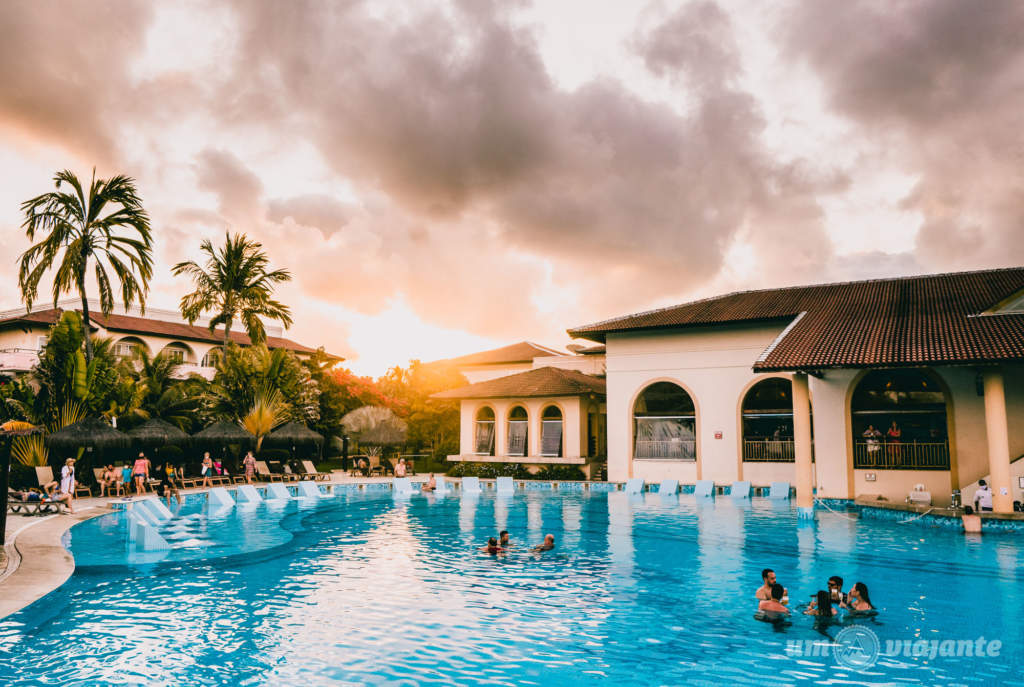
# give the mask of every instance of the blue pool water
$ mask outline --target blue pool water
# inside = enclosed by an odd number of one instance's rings
[[[1024,684],[1021,621],[1024,616],[1024,545],[1019,534],[988,534],[972,538],[944,529],[856,519],[819,510],[815,522],[799,522],[793,508],[759,499],[741,505],[726,497],[701,505],[691,497],[530,491],[510,497],[422,497],[396,502],[387,492],[351,492],[335,497],[206,513],[201,502],[186,503],[180,546],[157,556],[126,553],[123,515],[104,516],[74,527],[68,544],[79,566],[66,585],[0,624],[0,684],[484,685],[813,684]],[[801,614],[784,626],[755,620],[753,595],[763,567],[773,567],[797,607],[835,575],[867,583],[880,616],[820,626]],[[869,629],[883,653],[865,670],[846,667],[828,652],[855,646],[838,636],[852,626]],[[500,529],[509,529],[520,547],[501,560],[475,550]],[[948,656],[950,639],[975,646],[981,637],[985,654],[998,639],[997,656]],[[551,531],[559,548],[536,558],[523,550]]]

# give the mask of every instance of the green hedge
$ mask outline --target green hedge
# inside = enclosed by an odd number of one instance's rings
[[[484,478],[494,478],[502,476],[508,476],[518,479],[534,479],[524,465],[517,463],[490,463],[460,462],[452,465],[447,472],[448,476],[457,477],[474,476]]]
[[[542,480],[563,481],[581,481],[586,479],[586,475],[578,466],[572,465],[545,465],[541,469],[534,477],[534,479]]]

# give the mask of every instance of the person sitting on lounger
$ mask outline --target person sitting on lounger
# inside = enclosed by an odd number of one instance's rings
[[[492,555],[497,555],[505,553],[505,549],[499,546],[497,538],[493,537],[490,537],[486,546],[480,548],[480,551],[488,553]]]
[[[771,595],[769,599],[759,601],[758,607],[758,611],[782,613],[790,613],[789,609],[782,603],[782,599],[786,591],[781,584],[776,583],[772,585],[770,592]]]
[[[538,553],[551,550],[555,548],[555,537],[551,534],[546,534],[543,543],[532,548],[532,552]]]
[[[108,464],[101,473],[99,483],[101,498],[111,491],[119,491],[119,481],[118,476],[112,464]]]
[[[71,494],[67,493],[53,494],[44,494],[40,492],[32,491],[13,491],[9,490],[9,495],[19,500],[27,502],[60,503],[64,504],[68,509],[68,513],[74,513]]]
[[[430,474],[428,481],[422,484],[421,489],[424,493],[430,491],[430,492],[435,491],[437,487],[437,483],[434,475]]]

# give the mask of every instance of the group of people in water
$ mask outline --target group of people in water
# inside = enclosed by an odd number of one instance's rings
[[[479,551],[495,556],[503,556],[516,546],[511,541],[508,530],[502,530],[497,537],[490,537],[486,545],[480,547]],[[555,539],[554,535],[549,533],[545,535],[543,542],[529,549],[530,553],[538,554],[555,549]]]
[[[862,582],[856,582],[848,592],[843,592],[843,578],[834,574],[828,579],[827,589],[818,591],[803,609],[803,614],[818,617],[832,618],[838,614],[838,609],[843,609],[852,614],[870,614],[876,611],[871,601],[867,586]],[[762,584],[757,590],[755,596],[758,601],[758,612],[765,614],[771,619],[790,615],[788,590],[777,579],[774,570],[765,568],[762,572]]]

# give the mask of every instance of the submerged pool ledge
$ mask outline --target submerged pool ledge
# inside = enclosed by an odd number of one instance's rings
[[[858,512],[861,517],[879,520],[913,522],[925,526],[940,527],[958,530],[963,530],[962,518],[963,512],[958,509],[882,501],[874,499],[856,499],[846,501],[847,507]],[[1024,513],[987,513],[980,513],[982,525],[982,532],[1024,532]],[[833,500],[829,500],[829,505],[833,505]]]

